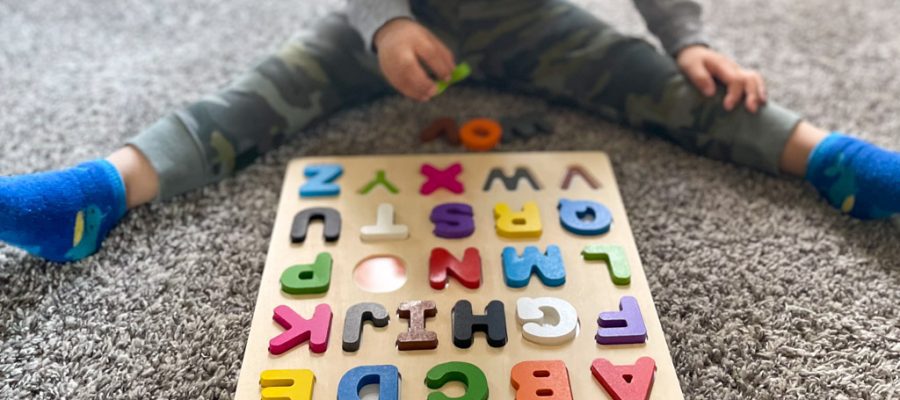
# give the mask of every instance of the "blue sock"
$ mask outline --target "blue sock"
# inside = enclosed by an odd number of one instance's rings
[[[888,151],[861,140],[837,133],[833,133],[821,142],[810,155],[807,168],[806,180],[813,184],[831,205],[855,217],[863,219],[878,219],[887,218],[900,213],[900,153]]]
[[[0,240],[23,249],[32,254],[52,261],[63,262],[79,260],[92,254],[97,250],[109,231],[117,224],[126,211],[125,190],[124,184],[117,170],[107,160],[95,160],[65,170],[9,177],[0,177]]]

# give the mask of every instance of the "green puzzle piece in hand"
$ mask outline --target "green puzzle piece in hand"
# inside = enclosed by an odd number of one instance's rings
[[[461,63],[452,71],[450,79],[445,81],[436,81],[437,90],[436,95],[443,93],[448,87],[465,79],[469,77],[471,73],[471,68],[466,62]]]

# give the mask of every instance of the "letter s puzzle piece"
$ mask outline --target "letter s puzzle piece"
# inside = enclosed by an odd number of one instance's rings
[[[567,369],[563,361],[557,360],[550,361],[524,361],[517,364],[511,369],[511,383],[516,392],[515,400],[573,400]]]
[[[473,234],[475,230],[474,215],[473,209],[470,205],[462,203],[445,203],[434,207],[430,216],[430,220],[434,223],[435,227],[433,231],[434,235],[438,237],[450,239],[458,239],[467,237]]]
[[[350,369],[339,381],[337,400],[360,400],[360,392],[362,388],[368,385],[377,384],[379,392],[378,400],[399,400],[399,393],[400,373],[396,366],[390,365],[377,365],[373,366],[361,366]]]
[[[482,371],[476,366],[472,364],[464,362],[447,362],[435,366],[428,371],[426,375],[425,382],[427,387],[433,389],[438,389],[442,387],[447,383],[451,381],[460,382],[466,386],[466,392],[461,396],[451,398],[439,392],[433,392],[428,395],[427,400],[487,400],[489,397],[489,389],[486,377]]]
[[[340,192],[340,186],[332,183],[342,175],[343,171],[343,167],[338,164],[320,164],[316,165],[308,165],[304,170],[304,175],[310,179],[300,188],[300,197],[318,197],[337,196]]]
[[[261,400],[312,400],[313,387],[315,382],[315,376],[311,370],[305,369],[300,369],[296,370],[265,370],[260,374]]]
[[[522,297],[517,300],[517,320],[523,329],[523,336],[529,341],[544,345],[558,345],[573,340],[577,334],[578,326],[577,310],[565,300],[553,297],[530,298]]]
[[[499,236],[509,238],[539,238],[542,233],[542,225],[539,210],[537,204],[532,201],[525,202],[521,212],[512,212],[507,203],[497,203],[494,208],[495,226],[496,232]]]
[[[608,360],[601,358],[594,360],[591,367],[592,375],[603,387],[613,400],[648,400],[650,395],[656,370],[655,361],[649,357],[641,357],[632,365],[615,366]]]

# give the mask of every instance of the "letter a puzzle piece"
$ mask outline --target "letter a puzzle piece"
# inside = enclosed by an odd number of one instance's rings
[[[523,329],[523,336],[529,341],[544,345],[558,345],[573,340],[577,334],[578,324],[577,311],[572,305],[564,300],[553,297],[530,298],[522,297],[517,300],[517,320]]]
[[[603,387],[613,400],[648,400],[650,395],[656,370],[655,361],[649,357],[641,357],[632,365],[615,366],[608,360],[601,358],[594,360],[591,367],[592,375]]]
[[[296,370],[265,370],[260,374],[261,400],[312,400],[313,387],[315,382],[315,375],[311,370],[305,369],[300,369]]]
[[[612,221],[612,216],[608,208],[599,203],[591,201],[574,201],[566,199],[561,199],[558,205],[560,220],[561,225],[567,230],[575,234],[584,236],[599,235],[608,232]]]
[[[339,381],[337,400],[361,400],[360,392],[363,387],[374,384],[378,385],[378,400],[399,400],[399,393],[400,373],[396,366],[390,365],[377,365],[373,366],[361,366],[350,369]]]
[[[537,205],[534,201],[529,201],[524,204],[521,212],[512,212],[507,203],[500,203],[496,204],[494,209],[495,225],[496,232],[499,236],[509,238],[539,238],[542,233],[542,225],[539,210]]]
[[[558,400],[573,400],[567,369],[563,361],[557,360],[550,361],[524,361],[517,364],[511,369],[511,384],[516,391],[515,400],[543,400],[547,399]]]
[[[344,351],[351,352],[359,351],[360,346],[364,321],[371,321],[373,326],[378,327],[384,327],[388,325],[390,317],[385,307],[380,304],[374,303],[359,303],[350,307],[346,312],[342,340],[342,347]]]
[[[623,296],[620,301],[620,311],[614,312],[602,312],[599,316],[598,323],[600,327],[595,336],[597,343],[602,344],[637,344],[646,342],[647,332],[637,300],[631,296]]]
[[[409,231],[407,225],[398,224],[394,224],[394,208],[391,204],[383,203],[378,206],[376,221],[375,225],[362,226],[361,231],[361,239],[365,242],[395,240],[402,240],[407,239],[409,235]]]
[[[283,272],[280,281],[283,292],[296,295],[303,294],[310,294],[323,293],[327,292],[329,288],[333,261],[330,253],[324,252],[318,254],[317,258],[313,264],[304,264],[291,266]]]
[[[583,260],[593,261],[598,260],[607,262],[609,272],[613,283],[617,285],[626,285],[630,284],[631,272],[627,257],[622,247],[613,245],[587,245],[582,252]]]
[[[489,389],[487,380],[485,374],[476,366],[472,364],[464,362],[447,362],[435,366],[428,371],[425,379],[425,383],[428,388],[435,389],[439,389],[451,381],[459,382],[466,386],[466,391],[462,396],[456,397],[449,397],[437,391],[431,393],[427,396],[427,400],[487,400],[489,397]]]
[[[442,290],[447,286],[450,275],[456,279],[464,286],[471,289],[476,289],[480,286],[482,274],[482,266],[480,254],[476,248],[469,247],[465,250],[462,262],[458,261],[450,252],[443,248],[437,248],[433,249],[429,260],[429,279],[431,287],[437,290]]]
[[[426,318],[436,317],[437,309],[434,301],[408,301],[401,304],[398,308],[397,312],[400,318],[404,318],[409,320],[409,327],[407,331],[399,334],[396,343],[399,350],[424,350],[437,348],[438,344],[438,339],[436,333],[425,329],[425,322]]]
[[[275,308],[273,318],[277,323],[287,330],[269,341],[269,353],[276,355],[281,354],[306,341],[310,342],[309,349],[315,353],[324,353],[327,348],[333,314],[328,304],[318,304],[315,309],[313,317],[307,321],[287,306],[281,305]]]
[[[566,274],[561,254],[558,246],[549,245],[545,254],[541,254],[537,247],[533,246],[526,247],[521,258],[517,255],[514,247],[504,247],[502,254],[502,262],[505,281],[508,287],[517,288],[528,286],[532,273],[536,273],[543,284],[553,287],[560,286],[565,283]]]
[[[340,186],[332,183],[342,175],[343,171],[343,166],[336,164],[320,164],[316,165],[309,165],[304,170],[304,175],[310,179],[300,188],[300,197],[318,197],[337,196],[340,192]]]
[[[435,224],[433,234],[438,237],[452,239],[458,239],[467,237],[473,234],[475,229],[473,208],[467,204],[461,203],[446,203],[437,206],[433,209],[429,219]]]
[[[420,172],[426,177],[426,182],[424,182],[420,189],[420,194],[424,195],[428,195],[443,187],[453,193],[460,194],[464,192],[464,187],[462,183],[457,180],[457,176],[461,173],[463,169],[461,163],[455,163],[442,170],[426,163],[421,166]]]

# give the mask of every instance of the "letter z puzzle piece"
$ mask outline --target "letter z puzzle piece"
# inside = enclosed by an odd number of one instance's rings
[[[561,225],[568,231],[578,235],[587,236],[600,235],[608,232],[612,221],[612,216],[608,208],[599,203],[591,201],[574,201],[566,199],[561,199],[558,205],[559,216]]]
[[[557,360],[550,361],[524,361],[513,366],[510,375],[511,384],[516,391],[515,400],[573,400],[567,369],[563,361]]]
[[[577,334],[579,322],[576,309],[569,303],[564,300],[553,297],[530,298],[522,297],[517,300],[517,321],[522,326],[524,338],[532,342],[544,345],[558,345],[573,340]]]
[[[592,375],[603,387],[613,400],[648,400],[650,395],[656,370],[655,361],[649,357],[640,357],[634,365],[615,366],[608,360],[601,358],[594,360],[591,367]]]
[[[329,290],[333,259],[329,253],[323,252],[318,254],[317,258],[313,264],[303,264],[291,266],[283,272],[280,281],[283,292],[294,295],[324,293]]]
[[[322,353],[326,351],[328,343],[333,313],[327,304],[320,304],[316,306],[313,318],[308,320],[303,318],[286,305],[280,305],[275,308],[273,318],[277,323],[287,330],[269,341],[269,353],[276,355],[281,354],[306,341],[310,342],[309,349],[314,353]]]
[[[315,165],[308,165],[304,170],[304,175],[309,179],[300,189],[300,197],[320,197],[337,196],[340,192],[340,186],[333,183],[336,180],[343,174],[343,167],[338,164],[319,164]]]
[[[337,400],[361,400],[360,393],[361,389],[368,385],[377,384],[379,392],[378,400],[398,400],[400,387],[400,373],[396,366],[390,365],[377,365],[373,366],[361,366],[350,369],[339,381]]]
[[[464,362],[447,362],[435,366],[428,371],[425,379],[425,383],[428,388],[435,389],[439,389],[451,381],[459,382],[466,386],[466,392],[461,396],[452,398],[436,391],[431,393],[427,396],[427,400],[487,400],[489,397],[489,389],[487,380],[485,374],[476,366],[472,364]]]
[[[602,312],[599,316],[598,323],[600,327],[595,336],[597,343],[602,344],[637,344],[646,342],[647,332],[637,300],[631,296],[623,296],[620,301],[620,311],[614,312]]]
[[[312,400],[313,387],[315,382],[315,375],[311,370],[305,369],[299,369],[295,370],[265,370],[260,373],[260,383],[261,389],[260,394],[262,400]]]

